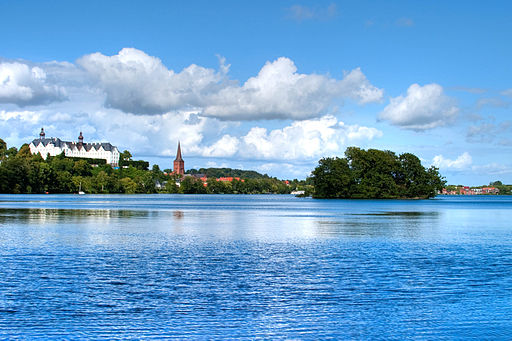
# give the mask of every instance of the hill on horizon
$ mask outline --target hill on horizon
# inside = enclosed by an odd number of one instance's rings
[[[246,170],[226,168],[201,168],[199,169],[190,169],[186,171],[186,174],[205,174],[209,178],[232,177],[237,177],[247,179],[256,179],[267,178],[265,179],[271,178],[266,174],[262,174],[258,172],[251,170]]]

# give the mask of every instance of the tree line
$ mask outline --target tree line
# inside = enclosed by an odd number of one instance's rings
[[[114,169],[103,160],[67,157],[63,154],[43,159],[40,154],[32,155],[28,145],[24,145],[18,150],[14,147],[8,148],[5,142],[0,138],[0,193],[75,193],[81,190],[87,193],[144,193],[251,194],[266,193],[285,194],[295,190],[305,190],[305,195],[311,195],[315,198],[429,198],[435,196],[437,191],[442,189],[445,182],[435,167],[425,168],[414,154],[406,153],[397,156],[394,152],[374,149],[365,150],[355,147],[348,147],[343,158],[322,158],[307,180],[292,180],[287,184],[280,180],[256,172],[225,168],[202,168],[198,170],[189,170],[185,177],[173,175],[170,169],[160,170],[159,165],[154,165],[150,171],[148,161],[133,160],[130,151],[120,153],[119,169]],[[230,182],[215,180],[221,177],[240,177]],[[205,174],[208,178],[206,187],[197,174]]]
[[[102,159],[70,158],[63,155],[49,156],[45,160],[38,154],[32,155],[28,145],[24,144],[19,150],[14,147],[8,148],[5,142],[0,138],[0,193],[76,193],[80,190],[86,193],[146,193],[241,193],[245,194],[260,193],[290,193],[290,188],[280,180],[263,176],[242,181],[224,182],[217,182],[214,178],[208,179],[208,185],[204,186],[203,181],[192,176],[181,177],[174,175],[170,169],[160,170],[159,166],[155,165],[149,170],[149,162],[140,160],[132,160],[132,155],[128,150],[120,153],[119,169],[114,169]],[[233,176],[224,170],[224,175]],[[180,187],[175,183],[181,182]]]

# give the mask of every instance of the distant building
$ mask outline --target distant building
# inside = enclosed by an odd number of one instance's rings
[[[83,143],[84,138],[81,131],[78,138],[78,142],[71,142],[63,141],[58,138],[46,138],[45,135],[44,128],[42,128],[38,138],[33,140],[29,145],[30,150],[33,155],[39,153],[46,161],[47,155],[56,156],[64,152],[65,157],[74,157],[98,159],[102,159],[106,160],[106,163],[114,167],[117,167],[119,162],[119,152],[116,146],[109,143]]]
[[[225,182],[233,182],[234,180],[238,181],[245,182],[245,180],[238,177],[219,177],[221,178],[217,178],[216,181]]]
[[[452,190],[450,191],[445,188],[443,188],[441,192],[438,193],[440,194],[451,195],[458,195],[456,194],[465,195],[473,195],[494,194],[499,194],[499,189],[494,187],[478,187],[472,188],[468,186],[461,186],[456,188],[456,190]]]
[[[175,174],[184,175],[185,173],[184,161],[181,154],[180,142],[178,142],[178,146],[176,159],[174,160],[173,169],[173,170]]]

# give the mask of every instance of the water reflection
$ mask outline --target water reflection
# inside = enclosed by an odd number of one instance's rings
[[[184,212],[182,211],[175,211],[174,210],[173,215],[176,219],[183,219],[184,215]]]
[[[385,212],[381,212],[357,213],[353,213],[350,215],[359,216],[390,216],[407,217],[411,218],[415,217],[420,218],[427,216],[438,216],[440,212],[430,211],[383,211]]]
[[[440,221],[440,213],[431,211],[393,211],[355,213],[349,212],[327,213],[308,211],[299,211],[292,214],[288,211],[281,212],[254,210],[140,210],[114,209],[78,209],[34,208],[18,209],[0,209],[0,224],[8,224],[37,225],[43,227],[72,227],[76,229],[85,228],[90,232],[99,231],[106,236],[116,237],[145,232],[162,234],[162,238],[168,238],[173,235],[206,239],[225,239],[274,240],[331,238],[346,237],[385,237],[418,238],[437,229]],[[115,235],[108,231],[119,230],[120,226],[124,229]]]
[[[92,218],[100,218],[105,219],[120,218],[143,217],[147,217],[158,212],[127,210],[101,209],[67,209],[45,208],[7,209],[0,209],[0,222],[12,220],[27,221],[65,220],[74,219],[79,219],[86,220]]]

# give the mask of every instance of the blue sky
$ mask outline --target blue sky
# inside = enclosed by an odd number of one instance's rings
[[[343,1],[182,1],[0,1],[0,136],[12,147],[31,141],[43,126],[49,135],[74,140],[81,129],[88,141],[109,141],[141,158],[169,169],[179,139],[182,145],[187,168],[215,166],[254,169],[282,178],[305,178],[323,156],[341,156],[348,145],[416,153],[426,166],[436,164],[449,183],[477,185],[499,180],[512,184],[512,79],[510,34],[512,30],[512,6],[506,1],[481,2]]]

